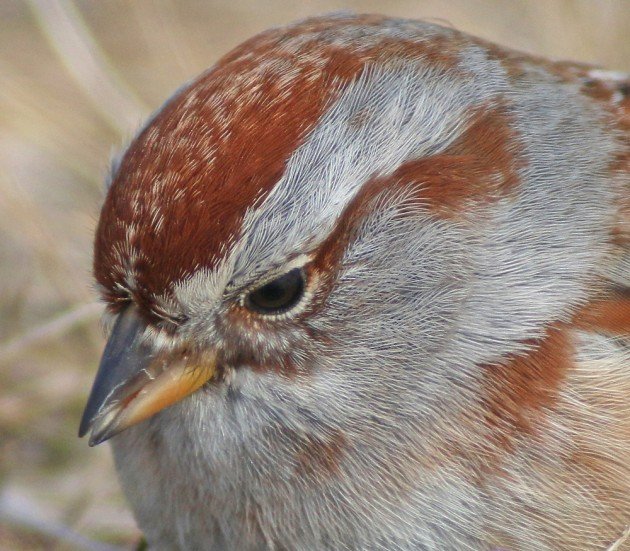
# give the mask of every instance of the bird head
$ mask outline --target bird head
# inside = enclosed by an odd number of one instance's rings
[[[132,426],[138,435],[147,427],[167,426],[171,440],[181,443],[177,431],[218,454],[233,445],[245,471],[273,473],[274,466],[293,464],[297,470],[286,477],[319,480],[330,475],[346,481],[344,496],[374,492],[385,507],[391,494],[442,484],[453,474],[473,486],[512,453],[521,437],[534,433],[556,401],[573,353],[566,325],[589,294],[587,283],[605,256],[614,211],[610,172],[620,148],[604,112],[563,73],[568,68],[518,56],[446,28],[379,17],[338,15],[271,30],[243,44],[179,91],[151,118],[114,167],[95,237],[94,274],[107,308],[111,332],[79,430],[95,445]],[[443,495],[460,500],[459,492],[434,492],[434,510],[441,510]]]
[[[81,426],[81,434],[91,430],[91,443],[98,443],[195,392],[226,387],[246,395],[248,386],[275,380],[299,397],[320,379],[328,379],[332,412],[370,396],[368,411],[390,410],[381,397],[440,385],[440,374],[428,367],[450,331],[468,262],[459,223],[444,221],[463,201],[480,199],[458,192],[438,189],[441,181],[452,173],[456,180],[467,170],[495,174],[498,190],[512,178],[517,162],[510,151],[513,138],[499,127],[506,117],[498,91],[454,76],[459,69],[455,58],[426,39],[437,59],[416,59],[404,53],[383,61],[377,36],[354,51],[342,44],[359,32],[343,16],[336,21],[340,35],[330,46],[323,47],[316,28],[287,44],[276,31],[258,38],[255,45],[244,45],[180,91],[147,124],[115,167],[96,233],[94,263],[96,280],[115,322]],[[497,135],[486,133],[476,142],[478,124],[497,128]],[[469,158],[478,146],[483,155]]]

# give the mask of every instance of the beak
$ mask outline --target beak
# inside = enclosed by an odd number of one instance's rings
[[[80,437],[91,431],[89,445],[94,446],[110,438],[121,431],[146,419],[194,392],[212,378],[216,370],[216,353],[212,351],[192,354],[187,350],[164,353],[155,351],[142,337],[147,325],[140,319],[136,306],[129,306],[119,315],[105,348],[89,398],[83,414],[79,430]]]

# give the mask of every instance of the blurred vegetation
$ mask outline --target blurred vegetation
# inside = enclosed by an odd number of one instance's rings
[[[221,54],[256,32],[305,16],[343,9],[436,20],[515,48],[553,57],[574,59],[623,70],[630,70],[630,4],[628,0],[608,1],[410,0],[388,1],[275,1],[76,0],[0,0],[0,550],[133,548],[141,539],[118,487],[107,445],[92,449],[76,437],[78,422],[103,343],[98,321],[100,309],[91,286],[90,266],[92,234],[102,197],[102,184],[111,152],[132,136],[143,118],[183,82],[211,65]]]

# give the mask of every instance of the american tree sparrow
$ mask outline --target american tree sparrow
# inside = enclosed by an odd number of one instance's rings
[[[155,549],[578,550],[607,549],[630,523],[630,82],[626,75],[524,55],[431,23],[344,14],[311,19],[258,35],[232,51],[207,72],[181,89],[153,116],[115,165],[96,234],[94,268],[113,326],[81,426],[95,444],[111,438],[122,485],[148,541]]]

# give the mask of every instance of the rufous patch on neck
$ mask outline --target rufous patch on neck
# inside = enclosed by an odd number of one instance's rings
[[[580,329],[594,331],[613,336],[630,336],[630,291],[626,288],[611,293],[608,297],[591,301],[578,310],[574,317],[576,327]]]
[[[507,358],[504,362],[480,366],[483,372],[486,389],[484,403],[485,419],[491,434],[491,438],[495,444],[510,451],[515,447],[514,439],[520,436],[536,434],[544,425],[546,414],[554,408],[561,386],[573,364],[573,347],[570,330],[558,323],[549,327],[543,338],[529,340],[530,350]]]

